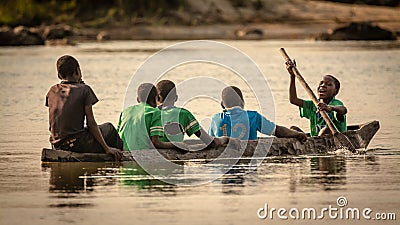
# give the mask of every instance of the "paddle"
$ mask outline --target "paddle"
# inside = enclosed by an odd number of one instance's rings
[[[327,125],[331,131],[333,135],[335,144],[338,148],[344,147],[353,152],[355,152],[355,149],[353,145],[348,138],[348,137],[343,134],[339,132],[335,125],[325,111],[320,111],[321,115],[325,121]],[[316,96],[313,92],[312,90],[306,82],[296,67],[297,66],[292,66],[291,68],[296,77],[306,91],[309,96],[315,105],[317,106],[319,102]],[[285,60],[287,62],[292,64],[293,65],[292,61],[286,52],[284,48],[280,48],[280,52]]]

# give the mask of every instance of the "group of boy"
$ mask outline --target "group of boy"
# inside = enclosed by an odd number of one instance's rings
[[[189,110],[175,106],[178,96],[175,84],[169,80],[163,80],[154,85],[150,83],[143,83],[138,87],[137,98],[138,104],[128,107],[121,112],[116,130],[110,122],[98,126],[94,118],[92,107],[98,100],[92,89],[82,81],[82,76],[78,61],[73,56],[65,55],[57,59],[57,72],[62,82],[51,87],[46,97],[46,104],[49,108],[50,141],[54,149],[58,149],[77,152],[110,153],[119,161],[123,151],[131,151],[154,148],[178,149],[183,150],[182,145],[185,133],[189,136],[194,134],[208,146],[215,147],[226,145],[230,138],[235,138],[243,140],[257,140],[257,131],[267,135],[274,135],[278,137],[290,137],[297,138],[303,142],[307,140],[307,135],[299,129],[291,129],[277,125],[257,112],[244,109],[245,102],[241,90],[234,86],[229,86],[222,90],[222,99],[221,104],[223,111],[214,115],[207,133]],[[300,107],[301,115],[312,120],[316,120],[317,125],[310,128],[313,136],[317,131],[315,127],[322,127],[319,118],[313,118],[313,114],[317,114],[320,109],[331,113],[333,117],[345,123],[345,115],[347,111],[344,106],[331,106],[331,102],[338,103],[334,98],[339,89],[334,77],[324,76],[322,83],[318,88],[320,98],[325,101],[317,108],[307,101],[297,98],[296,90],[294,84],[294,76],[292,75],[290,90],[290,102]],[[86,119],[86,127],[83,125]]]

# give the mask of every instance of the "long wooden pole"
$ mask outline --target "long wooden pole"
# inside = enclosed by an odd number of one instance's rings
[[[331,131],[334,137],[335,142],[338,147],[345,147],[354,152],[356,150],[355,149],[353,145],[345,135],[339,132],[335,125],[325,111],[320,111],[321,115],[326,123],[328,127]],[[316,106],[320,103],[316,96],[303,77],[295,66],[292,66],[291,68],[297,79],[303,87],[313,102]],[[293,64],[292,61],[286,52],[284,48],[280,48],[280,52],[285,60],[287,62],[291,62],[289,63]]]

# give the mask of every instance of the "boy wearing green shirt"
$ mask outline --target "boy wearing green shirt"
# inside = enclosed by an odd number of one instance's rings
[[[310,100],[304,100],[297,97],[295,82],[295,76],[290,68],[290,67],[294,65],[287,64],[287,69],[291,76],[289,91],[289,99],[292,104],[299,106],[300,114],[301,117],[304,117],[310,120],[310,132],[311,136],[314,136],[326,134],[330,134],[330,131],[327,126],[319,111],[323,110],[327,112],[332,121],[340,132],[344,132],[347,131],[347,127],[346,120],[347,109],[341,101],[335,98],[339,91],[340,87],[340,83],[338,79],[331,75],[325,75],[320,82],[317,89],[320,102],[317,106]],[[296,127],[292,127],[293,129],[300,130],[300,129]]]
[[[327,127],[325,122],[319,112],[317,112],[317,108],[311,100],[304,100],[303,105],[300,109],[300,116],[306,118],[310,120],[310,124],[311,136],[318,136],[320,131],[322,135],[329,131],[326,127]],[[346,117],[347,116],[332,110],[337,107],[344,107],[343,103],[339,100],[334,98],[327,104],[327,108],[330,108],[330,112],[327,112],[332,121],[340,132],[344,132],[347,131]]]
[[[161,121],[163,126],[164,132],[164,136],[160,138],[161,141],[166,142],[183,142],[185,133],[189,136],[194,134],[211,147],[217,147],[227,142],[227,138],[222,139],[210,137],[207,132],[202,129],[200,125],[191,112],[183,108],[176,107],[174,104],[178,98],[175,85],[172,81],[168,80],[163,80],[157,83],[157,87],[159,108],[161,109]]]
[[[177,148],[171,143],[165,143],[160,141],[159,138],[164,136],[164,134],[161,122],[161,111],[156,106],[157,91],[154,85],[150,83],[144,83],[139,86],[137,100],[139,104],[126,108],[120,115],[118,126],[118,132],[122,140],[126,151],[138,150],[156,148]]]

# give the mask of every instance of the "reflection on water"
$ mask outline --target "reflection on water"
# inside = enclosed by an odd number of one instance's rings
[[[119,186],[124,187],[134,187],[138,190],[145,190],[151,192],[172,192],[177,186],[157,179],[150,175],[141,167],[136,163],[133,162],[129,163],[114,164],[106,163],[55,163],[43,164],[43,171],[50,171],[49,186],[49,193],[85,193],[94,191],[95,187]],[[272,158],[268,158],[261,165],[259,169],[253,167],[249,167],[250,160],[241,160],[235,165],[225,174],[211,183],[214,185],[221,185],[223,194],[241,194],[243,189],[248,185],[253,182],[249,177],[264,169],[276,165],[282,165],[285,167],[279,172],[289,176],[290,184],[290,192],[296,192],[298,186],[305,186],[320,185],[323,191],[329,191],[346,184],[346,158],[342,156],[314,156],[316,157]],[[201,164],[206,164],[206,162],[181,162],[185,168],[179,175],[175,172],[172,174],[170,179],[196,179],[203,174],[195,173],[185,173],[185,170],[191,171],[191,167],[197,167]],[[215,170],[226,165],[223,164],[214,164]],[[267,178],[271,175],[269,174],[258,174],[258,176]],[[295,167],[302,167],[301,171],[294,170]],[[304,170],[306,166],[309,170]]]
[[[311,158],[311,177],[307,180],[301,181],[306,183],[315,182],[321,184],[324,191],[336,189],[340,189],[346,182],[346,162],[344,157],[319,157]]]
[[[175,186],[171,184],[165,182],[154,178],[150,175],[142,168],[138,164],[134,163],[126,163],[120,167],[119,178],[119,185],[135,187],[140,190],[145,190],[151,192],[172,192]]]
[[[49,193],[80,193],[89,192],[93,191],[93,186],[104,186],[115,185],[115,180],[112,176],[116,174],[118,170],[118,167],[111,167],[110,168],[111,164],[99,163],[50,163],[46,164],[42,164],[43,170],[44,171],[50,170],[49,189]],[[96,180],[91,178],[92,176],[96,176],[98,178]]]

